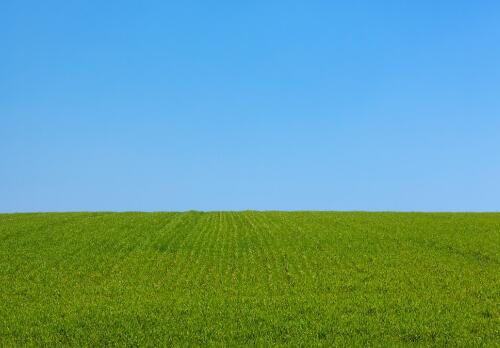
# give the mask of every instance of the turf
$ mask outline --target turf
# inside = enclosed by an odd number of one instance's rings
[[[0,214],[0,346],[37,345],[105,346],[240,345],[343,346],[399,346],[403,345],[462,346],[498,346],[500,342],[500,214],[280,212],[247,212],[8,214]]]

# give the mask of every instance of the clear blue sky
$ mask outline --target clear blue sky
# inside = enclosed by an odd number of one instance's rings
[[[0,3],[0,211],[163,210],[211,210],[272,209],[473,211],[500,210],[500,1],[140,1],[4,1]]]

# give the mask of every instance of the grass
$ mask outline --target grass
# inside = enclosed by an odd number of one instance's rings
[[[500,342],[500,214],[280,212],[188,212],[184,213],[106,213],[0,214],[0,346],[40,345],[101,346],[241,345],[344,346],[498,346]]]

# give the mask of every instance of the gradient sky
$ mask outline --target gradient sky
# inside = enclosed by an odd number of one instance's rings
[[[0,6],[0,211],[197,210],[287,209],[357,210],[500,211],[500,1],[490,1],[102,1],[27,1],[3,0]]]

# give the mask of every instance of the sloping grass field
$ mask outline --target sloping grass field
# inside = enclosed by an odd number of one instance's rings
[[[281,212],[250,212],[0,214],[0,346],[55,345],[90,346],[173,346],[209,345],[375,346],[427,345],[438,346],[500,346],[500,214]]]

